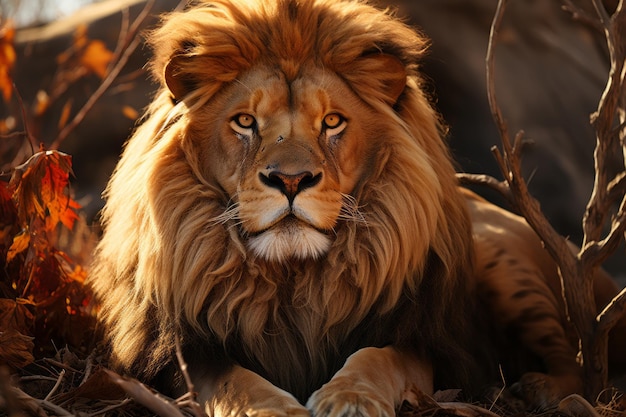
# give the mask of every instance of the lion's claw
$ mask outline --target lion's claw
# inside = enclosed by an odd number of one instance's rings
[[[395,411],[393,403],[387,400],[369,386],[357,383],[352,386],[346,387],[338,387],[331,382],[313,394],[307,403],[307,408],[310,410],[313,417],[391,417],[395,416]]]

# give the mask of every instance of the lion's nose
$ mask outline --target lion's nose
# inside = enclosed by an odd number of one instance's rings
[[[320,182],[322,173],[315,175],[308,171],[303,172],[296,174],[287,174],[277,171],[272,171],[267,176],[261,173],[260,176],[262,182],[267,186],[278,189],[287,197],[291,204],[296,195],[305,189],[313,187]]]

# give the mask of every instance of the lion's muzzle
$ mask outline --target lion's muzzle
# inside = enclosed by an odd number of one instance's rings
[[[302,172],[295,174],[290,174],[279,171],[272,171],[267,176],[261,172],[259,175],[261,182],[270,187],[279,189],[287,198],[291,206],[296,195],[305,189],[313,187],[319,183],[322,176],[321,172],[315,175],[309,171]]]

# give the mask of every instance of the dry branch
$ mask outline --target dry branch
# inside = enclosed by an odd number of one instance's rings
[[[141,37],[138,33],[154,4],[154,0],[147,1],[142,11],[129,29],[122,27],[121,34],[125,34],[125,37],[120,36],[112,61],[114,63],[108,71],[106,76],[95,92],[91,95],[87,101],[70,122],[61,130],[49,149],[56,150],[67,137],[83,120],[87,114],[112,84],[126,64],[134,51],[141,42]]]
[[[112,371],[106,370],[106,372],[114,383],[120,386],[124,391],[136,401],[161,417],[184,417],[183,413],[175,406],[164,398],[153,392],[137,380],[124,378]]]
[[[200,405],[197,401],[197,394],[195,390],[194,385],[190,376],[188,372],[188,366],[183,356],[179,339],[176,342],[176,354],[181,372],[183,374],[187,388],[187,397],[190,399],[186,399],[185,404],[191,409],[194,416],[197,417],[207,417],[207,414],[202,409]]]
[[[524,145],[523,132],[518,132],[512,142],[495,94],[494,57],[495,43],[506,5],[507,0],[499,0],[491,28],[486,59],[487,94],[492,115],[501,138],[502,150],[494,149],[494,155],[504,179],[502,183],[492,178],[466,177],[466,180],[483,182],[491,188],[500,191],[519,211],[542,240],[547,250],[558,266],[568,313],[580,339],[586,399],[593,401],[606,385],[608,377],[607,363],[608,333],[619,319],[625,315],[626,292],[622,291],[597,317],[593,289],[593,280],[597,267],[612,254],[623,240],[626,227],[626,173],[622,171],[613,177],[608,159],[611,155],[611,150],[621,147],[626,155],[624,124],[626,96],[625,74],[624,67],[626,60],[626,11],[624,7],[624,0],[620,0],[615,12],[611,17],[599,0],[593,0],[599,19],[597,26],[603,28],[610,54],[610,69],[608,81],[597,110],[592,116],[591,121],[596,130],[595,173],[594,186],[583,221],[584,242],[578,255],[572,252],[566,239],[556,232],[541,211],[539,202],[530,195],[521,170],[521,156]],[[565,0],[565,8],[581,16],[580,11],[569,1]],[[612,217],[611,210],[618,202],[620,206]],[[603,233],[608,227],[610,231],[603,238]]]

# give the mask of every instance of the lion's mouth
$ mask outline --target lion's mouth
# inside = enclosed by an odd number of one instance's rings
[[[265,227],[261,230],[256,231],[247,233],[248,237],[256,237],[263,234],[270,230],[277,228],[282,228],[295,232],[299,230],[304,227],[312,229],[322,234],[326,235],[330,235],[331,231],[316,227],[309,222],[297,217],[294,213],[290,213],[278,219],[271,224]]]
[[[298,218],[295,214],[291,213],[286,215],[262,230],[248,234],[248,247],[258,256],[267,260],[281,262],[294,258],[298,259],[317,258],[326,253],[331,244],[330,231],[316,228],[308,222]]]

